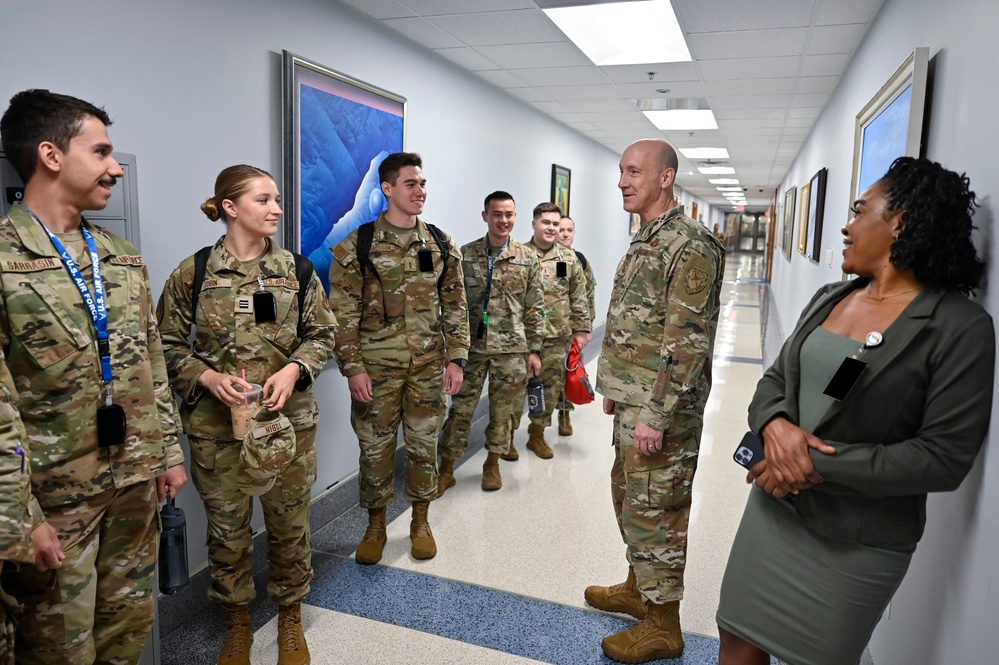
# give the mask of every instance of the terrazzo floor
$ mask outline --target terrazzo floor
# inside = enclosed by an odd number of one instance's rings
[[[302,614],[314,664],[459,663],[612,663],[599,650],[602,637],[626,628],[631,620],[591,610],[582,599],[585,585],[620,583],[628,569],[610,501],[611,417],[602,413],[599,400],[574,410],[572,437],[557,437],[555,426],[545,433],[556,455],[550,460],[540,460],[525,449],[527,418],[515,437],[521,460],[501,463],[503,489],[486,494],[479,486],[485,450],[467,456],[456,470],[457,485],[430,506],[430,519],[439,550],[434,560],[418,561],[409,556],[409,505],[398,497],[389,510],[388,543],[379,566],[359,566],[351,559],[367,516],[356,507],[313,534],[316,578]],[[700,665],[716,664],[718,645],[714,615],[723,568],[749,490],[743,470],[731,456],[746,427],[746,409],[762,370],[759,307],[761,259],[740,254],[728,259],[715,352],[712,392],[708,403],[692,507],[685,594],[680,613],[687,647],[681,659],[661,663]],[[171,633],[164,641],[161,662],[191,665],[214,663],[223,635],[221,612],[214,612],[204,620]],[[276,621],[259,607],[251,608],[256,626],[252,663],[276,663]],[[592,378],[597,367],[595,358],[586,365]]]

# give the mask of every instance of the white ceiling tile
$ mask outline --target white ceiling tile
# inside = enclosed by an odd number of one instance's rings
[[[683,62],[681,63],[657,63],[637,65],[627,65],[605,66],[600,68],[613,82],[625,83],[651,81],[658,84],[680,81],[698,81],[698,75],[693,62]],[[653,76],[650,80],[649,72],[653,72]]]
[[[793,0],[769,0],[765,2],[747,2],[743,0],[715,0],[709,3],[702,0],[673,0],[678,18],[688,34],[708,32],[746,30],[769,28],[807,27],[811,19],[813,1]]]
[[[798,76],[799,58],[795,56],[782,56],[780,57],[758,57],[738,58],[726,57],[718,59],[701,59],[695,64],[705,81],[750,78],[772,77],[779,78]]]
[[[813,121],[817,118],[821,110],[822,109],[810,108],[792,108],[788,110],[787,117],[790,119],[807,119]]]
[[[405,7],[400,3],[395,0],[340,0],[345,4],[351,6],[376,19],[385,19],[417,16],[418,14],[412,10]]]
[[[556,101],[538,101],[536,102],[532,102],[532,106],[550,115],[559,114],[565,114],[567,110],[562,104]]]
[[[715,95],[710,98],[712,108],[721,109],[766,109],[783,108],[787,107],[791,99],[791,95],[737,95],[733,96]]]
[[[832,93],[841,78],[837,76],[812,76],[810,77],[802,77],[798,78],[794,89],[795,93],[803,94],[806,93]]]
[[[860,43],[867,30],[867,24],[853,24],[849,25],[836,25],[815,27],[810,30],[805,55],[851,54]]]
[[[655,99],[667,97],[672,98],[703,98],[707,96],[704,86],[700,81],[679,81],[675,82],[617,84],[617,89],[628,99]],[[669,93],[658,93],[658,89],[667,89]]]
[[[565,41],[565,36],[543,12],[537,9],[519,10],[436,16],[427,19],[439,28],[469,46],[503,45]]]
[[[614,111],[629,112],[633,112],[637,109],[631,101],[624,99],[608,99],[606,100],[565,100],[564,105],[569,109],[576,112],[610,112]]]
[[[480,77],[501,88],[517,88],[528,87],[527,83],[507,70],[499,69],[497,70],[484,70],[476,72]]]
[[[689,44],[692,55],[696,61],[727,58],[742,58],[788,56],[797,56],[802,53],[808,28],[790,28],[782,30],[752,30],[710,33],[703,33],[689,36]]]
[[[621,94],[614,85],[601,85],[563,86],[539,86],[540,89],[548,93],[556,100],[591,99],[616,99],[620,98]]]
[[[850,54],[841,53],[832,55],[806,55],[802,60],[800,76],[823,76],[828,75],[841,76],[850,60]]]
[[[422,18],[398,18],[383,20],[385,25],[394,29],[422,46],[432,49],[463,46],[461,42],[426,20]]]
[[[529,68],[540,66],[559,67],[579,66],[592,64],[586,56],[574,45],[567,41],[559,43],[525,44],[494,46],[484,46],[477,49],[488,58],[503,67],[512,69]]]
[[[506,89],[506,92],[524,101],[530,102],[541,101],[552,101],[552,96],[536,88],[526,87],[524,88],[514,88]]]
[[[829,99],[830,93],[811,93],[807,94],[796,94],[792,96],[790,107],[801,108],[807,108],[811,107],[820,108],[824,106]]]
[[[758,109],[714,109],[715,119],[728,121],[733,119],[749,121],[760,120],[782,120],[786,115],[785,109],[779,108],[762,108]]]
[[[529,69],[515,69],[511,71],[531,85],[547,86],[605,84],[609,82],[607,77],[597,66],[583,66],[581,67],[541,67]]]
[[[635,122],[644,119],[645,116],[637,115],[633,112],[580,112],[579,115],[586,120],[593,123],[620,122]]]
[[[499,65],[493,62],[471,47],[460,47],[456,48],[435,49],[435,52],[466,69],[473,72],[483,70],[500,69]]]
[[[709,96],[720,95],[782,94],[789,94],[795,91],[795,80],[791,78],[766,78],[764,79],[740,79],[724,81],[710,81],[704,85]]]
[[[721,130],[732,130],[737,129],[741,130],[759,128],[778,128],[784,126],[784,120],[775,118],[771,119],[767,118],[762,119],[758,118],[745,118],[743,119],[733,119],[719,120],[719,126]]]
[[[814,124],[816,118],[804,117],[789,117],[784,121],[784,126],[787,128],[811,128]],[[810,110],[818,112],[820,109],[811,108]],[[794,110],[803,110],[801,109],[791,109]]]
[[[869,23],[877,14],[885,0],[817,0],[817,10],[814,20],[814,25],[823,25],[857,23]]]
[[[423,16],[485,12],[489,12],[516,9],[533,9],[537,7],[533,0],[404,0],[405,4],[414,11]],[[357,2],[366,3],[372,0],[353,0]]]

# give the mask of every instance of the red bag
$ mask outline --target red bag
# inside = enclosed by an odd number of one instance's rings
[[[594,391],[588,378],[577,341],[574,339],[567,355],[565,363],[566,375],[564,392],[567,399],[575,404],[584,405],[594,401],[595,397]]]

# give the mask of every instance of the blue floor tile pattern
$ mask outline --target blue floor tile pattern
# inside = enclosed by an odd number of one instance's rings
[[[599,645],[604,636],[626,629],[633,621],[456,581],[380,566],[361,566],[347,559],[314,585],[307,602],[312,605],[553,664],[609,664],[614,662],[603,655]],[[685,652],[680,659],[654,661],[661,664],[678,665],[706,665],[717,662],[718,642],[714,638],[685,633]]]

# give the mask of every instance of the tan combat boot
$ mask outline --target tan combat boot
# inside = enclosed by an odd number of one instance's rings
[[[217,665],[250,665],[250,651],[253,639],[252,625],[246,605],[224,604],[224,608],[226,612],[226,634],[225,641],[217,661]]]
[[[385,517],[387,508],[368,509],[369,517],[369,523],[365,533],[357,549],[355,558],[357,563],[367,565],[374,564],[380,561],[387,538]]]
[[[624,631],[604,638],[601,645],[604,652],[608,657],[618,662],[633,664],[643,663],[655,660],[679,658],[683,654],[684,646],[679,619],[679,600],[663,604],[655,604],[647,601],[647,614],[643,620]]]
[[[511,427],[510,438],[510,442],[509,447],[507,452],[500,454],[500,458],[507,461],[517,461],[519,458],[519,453],[515,447],[513,442],[514,436],[514,431]]]
[[[410,536],[412,541],[411,552],[412,556],[417,559],[432,559],[437,553],[436,544],[428,520],[428,511],[429,503],[425,501],[413,502],[413,512],[410,530]]]
[[[455,485],[456,481],[454,477],[454,460],[446,457],[442,457],[439,468],[438,487],[437,496],[439,497],[443,495],[447,489]]]
[[[494,491],[502,488],[502,480],[499,467],[499,453],[489,452],[483,467],[483,474],[481,486],[484,491]]]
[[[537,455],[540,459],[551,459],[553,456],[553,451],[544,440],[544,427],[531,423],[528,429],[529,435],[529,439],[526,447]]]
[[[566,410],[560,410],[558,413],[558,432],[560,436],[570,436],[574,433],[570,419],[570,411]]]
[[[646,609],[644,597],[638,591],[634,569],[630,566],[626,582],[608,587],[596,586],[588,586],[584,592],[584,598],[591,607],[605,612],[622,613],[627,614],[639,620],[646,617]]]
[[[295,603],[291,605],[279,607],[278,630],[278,642],[279,648],[278,665],[310,665],[311,660],[301,623],[301,603]]]

